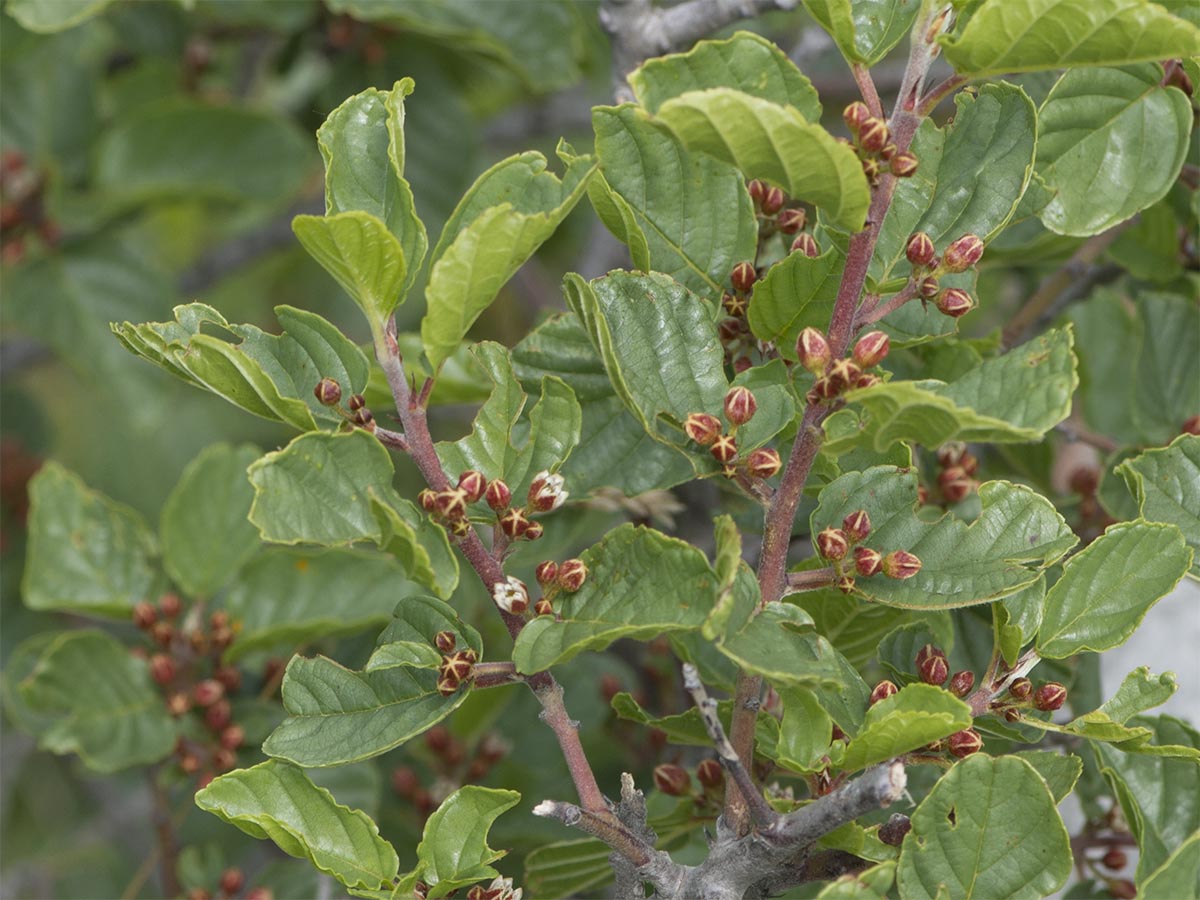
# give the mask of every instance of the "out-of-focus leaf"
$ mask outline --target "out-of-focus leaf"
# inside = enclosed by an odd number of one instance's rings
[[[54,0],[48,3],[42,0],[9,0],[4,10],[23,27],[33,32],[48,33],[60,31],[71,28],[103,12],[113,0]]]

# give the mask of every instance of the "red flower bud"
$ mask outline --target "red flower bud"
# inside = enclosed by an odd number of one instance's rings
[[[939,648],[931,643],[927,643],[920,648],[917,653],[915,659],[915,664],[918,668],[924,664],[929,658],[939,657],[944,660],[946,659],[945,653]]]
[[[896,685],[889,680],[882,680],[873,689],[870,695],[869,701],[869,705],[873,705],[897,693],[898,689]]]
[[[532,521],[520,538],[527,541],[534,541],[540,539],[544,534],[544,527],[540,522]]]
[[[356,426],[373,433],[377,427],[373,414],[369,409],[360,409],[352,415],[350,421]]]
[[[727,392],[724,402],[724,408],[727,419],[734,425],[744,425],[752,419],[757,409],[757,403],[752,391],[742,386],[735,386]]]
[[[843,110],[843,119],[847,127],[851,132],[856,133],[859,131],[864,123],[871,119],[871,115],[869,109],[866,104],[860,101],[854,101]]]
[[[745,293],[750,291],[757,278],[757,274],[754,267],[753,263],[748,261],[737,264],[732,271],[730,276],[732,285],[735,290]]]
[[[244,876],[240,869],[234,868],[230,868],[221,873],[219,885],[223,893],[229,896],[235,895],[241,891],[245,882]]]
[[[855,566],[856,570],[861,576],[868,577],[878,574],[882,567],[882,556],[878,551],[865,547],[855,547],[854,552]]]
[[[860,146],[869,153],[878,153],[890,140],[890,133],[886,124],[881,118],[869,117],[861,126],[858,134]]]
[[[816,544],[818,552],[823,558],[834,561],[843,559],[849,551],[849,542],[846,534],[839,529],[830,527],[823,530],[816,536]]]
[[[1180,434],[1200,435],[1200,415],[1196,415],[1191,417],[1182,424]]]
[[[898,148],[894,142],[888,142],[879,152],[880,158],[885,161],[889,161],[896,155]]]
[[[913,154],[909,152],[895,153],[889,160],[889,166],[892,173],[899,178],[908,178],[915,174],[918,168],[919,163],[917,157]]]
[[[438,514],[451,521],[462,519],[467,515],[467,492],[459,488],[453,488],[435,493],[435,508]]]
[[[724,782],[724,771],[717,760],[711,758],[703,760],[696,768],[696,778],[705,789],[715,789],[722,786]]]
[[[219,740],[220,744],[227,749],[231,750],[235,750],[241,746],[245,741],[245,733],[244,729],[241,725],[233,724],[227,727],[220,733]]]
[[[1067,690],[1062,684],[1055,682],[1050,682],[1040,686],[1034,694],[1034,703],[1036,708],[1042,711],[1052,711],[1060,709],[1063,705],[1067,697]]]
[[[882,842],[891,846],[900,846],[905,836],[911,829],[911,823],[908,816],[898,813],[892,815],[887,822],[880,826],[877,835]]]
[[[482,497],[487,487],[487,480],[480,472],[473,470],[467,470],[460,475],[458,482],[458,488],[466,493],[467,502],[474,503]]]
[[[710,446],[719,438],[722,432],[722,426],[720,420],[710,414],[702,413],[690,413],[684,424],[684,431],[690,439],[703,446]]]
[[[748,193],[756,206],[760,204],[765,194],[767,187],[763,182],[757,179],[752,179],[747,184]]]
[[[558,566],[556,562],[547,560],[539,564],[535,570],[535,576],[538,583],[543,586],[553,583],[556,579],[558,572]]]
[[[444,673],[439,669],[439,676],[436,684],[436,688],[441,696],[448,697],[456,693],[461,686],[461,682],[455,678],[453,674],[448,672]]]
[[[944,498],[951,503],[959,503],[967,497],[975,487],[975,483],[960,466],[950,466],[939,473],[938,482]]]
[[[886,333],[879,331],[872,331],[860,337],[854,346],[852,355],[855,363],[863,368],[868,368],[878,365],[888,354],[890,347],[890,340]]]
[[[391,777],[391,782],[394,792],[403,797],[410,798],[420,785],[418,775],[411,767],[401,766],[394,770]]]
[[[932,240],[929,235],[923,232],[918,232],[911,235],[906,245],[906,257],[912,265],[927,268],[933,266],[936,261],[936,250]]]
[[[356,394],[351,394],[347,401],[348,410],[357,411],[365,407],[365,399],[362,394]]]
[[[499,518],[498,523],[503,533],[509,538],[515,540],[524,536],[531,524],[523,509],[519,508],[511,508]]]
[[[857,510],[848,514],[843,520],[842,529],[851,543],[857,543],[865,539],[871,532],[871,524],[868,513],[864,510]]]
[[[588,569],[582,560],[574,558],[565,561],[558,567],[557,582],[565,591],[573,593],[579,590],[587,579]]]
[[[939,687],[944,684],[949,676],[949,669],[945,655],[937,654],[926,659],[918,666],[918,674],[922,682]]]
[[[867,158],[860,161],[864,173],[872,185],[877,184],[881,169],[879,161],[873,158]]]
[[[330,407],[338,405],[341,401],[342,393],[341,387],[335,379],[326,377],[321,379],[314,388],[314,395],[320,404],[324,406]]]
[[[838,394],[842,393],[858,384],[863,374],[858,365],[848,359],[841,359],[834,362],[829,371],[827,376],[832,388]]]
[[[836,578],[834,585],[838,590],[844,594],[848,595],[853,592],[855,585],[855,580],[853,576],[849,574],[842,574]]]
[[[984,249],[984,243],[979,237],[973,234],[967,234],[952,242],[946,249],[942,257],[942,268],[946,271],[954,273],[963,272],[977,264],[983,255]]]
[[[691,786],[691,779],[686,770],[679,766],[672,764],[661,764],[654,769],[653,778],[655,785],[662,793],[674,796],[683,796],[690,792]]]
[[[476,653],[468,649],[445,655],[439,668],[439,676],[452,675],[456,681],[463,682],[470,679],[473,671],[473,667],[476,660]]]
[[[207,708],[205,712],[205,721],[209,728],[215,732],[221,732],[231,723],[232,717],[231,705],[227,699],[223,698],[217,701]]]
[[[827,376],[820,376],[814,383],[813,387],[809,393],[808,399],[810,403],[826,402],[835,399],[840,395],[841,391],[837,385]]]
[[[741,320],[746,315],[748,303],[745,295],[724,292],[722,296],[722,306],[732,318],[723,322],[722,338],[728,342],[739,336],[745,328]]]
[[[796,352],[800,362],[803,367],[814,374],[820,374],[825,371],[831,360],[831,348],[825,335],[813,327],[807,327],[799,333],[796,345]]]
[[[719,462],[727,465],[733,463],[737,457],[737,447],[735,438],[730,435],[720,434],[710,447],[710,454]]]
[[[438,632],[435,636],[434,641],[434,645],[441,653],[446,654],[450,653],[455,649],[456,643],[456,636],[454,632],[448,630],[444,630]]]
[[[148,665],[152,679],[159,685],[165,685],[171,682],[178,673],[173,659],[165,654],[157,653],[150,657]]]
[[[782,461],[778,452],[773,449],[760,448],[752,452],[748,457],[746,461],[747,472],[755,478],[765,479],[773,477],[782,468]]]
[[[792,235],[802,230],[806,226],[807,218],[805,211],[800,208],[790,208],[780,212],[777,221],[779,229],[783,234]]]
[[[921,297],[927,300],[936,297],[940,290],[939,282],[934,276],[929,276],[922,279],[918,287],[918,292]]]
[[[1117,847],[1110,847],[1101,860],[1102,864],[1107,868],[1114,871],[1120,871],[1126,866],[1128,861],[1127,856],[1122,850]]]
[[[552,602],[543,597],[535,602],[533,609],[535,616],[554,615]]]
[[[948,748],[950,753],[957,758],[964,758],[981,750],[983,745],[982,737],[972,729],[968,729],[952,734],[948,740]]]
[[[427,488],[420,491],[417,498],[419,504],[424,511],[431,514],[435,512],[437,508],[436,493],[430,489]]]
[[[192,694],[193,698],[198,705],[205,707],[211,706],[224,696],[224,686],[219,682],[213,679],[207,679],[201,681],[194,686]]]
[[[1033,692],[1033,685],[1029,678],[1018,678],[1011,682],[1008,689],[1010,696],[1017,701],[1024,701],[1030,698]]]
[[[814,258],[820,255],[821,252],[818,243],[812,235],[806,232],[802,232],[796,236],[791,245],[790,250],[794,252],[798,251],[810,258]]]
[[[769,186],[764,193],[761,203],[761,209],[763,213],[769,216],[778,213],[783,207],[787,198],[781,189],[773,186]]]
[[[965,697],[972,691],[975,681],[974,673],[965,670],[954,673],[951,677],[948,689],[956,696],[961,697]]]
[[[172,619],[178,616],[182,610],[182,602],[179,596],[173,592],[163,593],[158,602],[158,607],[163,616],[167,618]]]
[[[882,571],[888,577],[896,579],[906,579],[917,574],[921,568],[921,560],[913,554],[903,550],[890,552],[882,559]]]
[[[732,367],[736,375],[739,374],[749,369],[753,366],[752,360],[747,356],[742,356],[733,361]]]
[[[143,601],[136,604],[133,610],[132,617],[135,626],[143,630],[147,630],[151,628],[157,620],[157,612],[154,606],[147,602]]]
[[[502,513],[510,507],[511,501],[511,491],[504,481],[495,479],[488,483],[484,496],[489,508],[498,513]]]
[[[974,302],[971,297],[966,291],[956,288],[947,288],[938,294],[935,301],[938,309],[944,314],[956,318],[963,316],[973,308]]]

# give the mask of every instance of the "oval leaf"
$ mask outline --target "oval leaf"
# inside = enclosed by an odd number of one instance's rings
[[[1140,514],[1146,520],[1172,524],[1179,528],[1194,554],[1190,573],[1200,579],[1200,436],[1181,435],[1167,447],[1150,450],[1122,464],[1117,470],[1123,476],[1137,500]]]

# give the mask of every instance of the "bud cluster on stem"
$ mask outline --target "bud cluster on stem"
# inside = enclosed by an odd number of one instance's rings
[[[851,512],[844,517],[840,528],[831,526],[820,531],[814,538],[817,554],[830,563],[833,573],[832,584],[844,593],[851,593],[855,585],[855,577],[871,577],[881,573],[890,578],[905,579],[919,573],[921,562],[915,555],[905,551],[893,551],[885,555],[863,544],[870,536],[872,528],[868,512],[860,509]]]
[[[978,483],[974,477],[978,468],[978,460],[962,442],[948,442],[938,449],[936,457],[939,467],[937,481],[941,494],[947,505],[957,504],[965,499],[976,490]]]
[[[709,449],[709,453],[722,467],[722,474],[731,479],[743,474],[755,479],[764,480],[774,476],[782,466],[782,461],[777,451],[770,448],[759,448],[743,455],[739,449],[736,436],[739,428],[752,420],[758,409],[757,399],[747,387],[735,385],[726,394],[723,405],[724,417],[729,424],[728,431],[723,428],[721,420],[714,415],[702,412],[690,413],[684,423],[684,432],[690,440]]]
[[[817,378],[807,396],[809,404],[834,404],[848,391],[870,387],[880,382],[880,376],[863,370],[879,365],[886,357],[890,349],[890,339],[883,331],[873,331],[863,335],[857,340],[848,358],[834,360],[828,337],[817,329],[808,326],[798,334],[795,351],[801,365]]]
[[[899,151],[886,122],[881,118],[872,116],[866,104],[856,100],[843,110],[843,119],[853,138],[851,144],[857,151],[865,173],[872,186],[877,186],[885,168],[898,178],[908,178],[916,173],[919,163],[917,157],[909,151]]]
[[[913,267],[912,277],[916,292],[924,305],[931,298],[941,313],[954,318],[962,317],[974,307],[974,300],[967,291],[954,287],[942,288],[938,280],[941,275],[962,273],[975,267],[981,259],[985,248],[982,240],[976,234],[966,234],[951,242],[939,258],[932,238],[923,231],[911,234],[906,245],[906,257]]]

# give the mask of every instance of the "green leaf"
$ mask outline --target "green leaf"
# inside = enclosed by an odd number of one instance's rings
[[[803,328],[813,326],[823,330],[828,327],[841,280],[845,256],[834,247],[813,258],[795,251],[769,269],[765,277],[756,282],[748,309],[748,321],[752,331],[759,339],[773,343],[781,356],[792,361],[796,359],[796,339]]]
[[[1172,525],[1137,521],[1117,524],[1066,563],[1061,579],[1048,591],[1035,649],[1044,658],[1062,659],[1085,650],[1101,652],[1125,643],[1149,609],[1160,599],[1170,593],[1187,571],[1193,557],[1178,528]]]
[[[1175,900],[1179,898],[1200,895],[1200,832],[1197,832],[1180,845],[1160,867],[1149,875],[1140,886],[1137,896],[1138,900]]]
[[[1150,450],[1121,464],[1117,469],[1137,499],[1140,516],[1149,521],[1169,523],[1178,527],[1194,553],[1190,573],[1200,579],[1200,436],[1181,435],[1167,447]]]
[[[189,595],[209,597],[228,582],[259,549],[257,531],[247,518],[253,498],[253,491],[246,477],[246,468],[262,454],[252,445],[215,444],[206,449],[188,465],[163,507],[160,522],[160,538],[165,569],[175,583]]]
[[[741,175],[735,168],[704,154],[688,153],[674,138],[654,125],[647,115],[632,104],[618,107],[594,107],[592,114],[596,154],[603,171],[589,184],[589,197],[601,220],[616,237],[629,245],[637,269],[666,273],[700,296],[718,302],[735,264],[754,257],[758,235],[754,210]]]
[[[562,180],[545,171],[547,161],[542,154],[531,152],[509,157],[482,174],[461,201],[445,227],[434,253],[426,295],[428,309],[420,327],[426,353],[435,370],[452,354],[480,314],[490,305],[501,288],[551,234],[578,202],[596,168],[592,158],[580,158],[570,163]]]
[[[1083,770],[1083,760],[1078,756],[1068,753],[1064,754],[1046,750],[1027,750],[1011,754],[1030,764],[1046,782],[1056,803],[1061,803],[1071,793]]]
[[[735,607],[735,584],[742,561],[742,546],[741,535],[733,518],[727,515],[720,515],[714,521],[715,564],[714,568],[719,587],[719,595],[717,601],[701,629],[702,636],[708,641],[723,633]]]
[[[126,619],[135,604],[149,597],[158,579],[150,563],[156,545],[139,514],[91,490],[76,475],[54,462],[47,462],[29,482],[28,548],[21,589],[25,604],[33,610],[58,610]]]
[[[807,121],[820,122],[821,104],[811,82],[776,44],[753,32],[739,31],[728,39],[700,41],[686,52],[652,58],[628,75],[628,80],[639,103],[652,113],[656,113],[665,101],[688,92],[717,88],[731,88],[785,107],[795,108]]]
[[[441,442],[435,448],[442,465],[452,476],[470,469],[478,470],[490,479],[502,478],[517,498],[524,498],[535,475],[542,470],[558,471],[579,441],[582,411],[572,389],[558,377],[546,376],[541,381],[541,395],[536,405],[522,417],[528,399],[516,378],[507,349],[497,343],[486,342],[475,346],[474,356],[493,384],[493,390],[476,415],[471,433],[455,442]]]
[[[1064,884],[1072,869],[1069,838],[1046,784],[1028,762],[1012,756],[994,759],[979,753],[957,763],[935,786],[910,817],[912,828],[902,845],[897,878],[901,896],[912,899],[950,897],[966,900],[1003,897],[1009,900],[1032,900],[1051,894]]]
[[[394,471],[389,452],[371,435],[361,429],[346,433],[309,433],[296,438],[282,450],[265,455],[250,467],[248,474],[256,495],[248,517],[266,541],[287,544],[310,543],[338,547],[369,539],[401,560],[409,577],[448,597],[457,581],[458,568],[443,529],[426,520],[411,502],[401,499],[392,486]]]
[[[854,771],[893,758],[970,727],[973,720],[970,707],[960,699],[940,688],[922,684],[909,684],[892,696],[872,705],[867,711],[860,731],[848,744],[838,765],[848,771]]]
[[[314,160],[308,142],[289,120],[248,108],[176,102],[143,105],[104,131],[95,153],[94,185],[117,200],[132,203],[160,200],[205,198],[235,203],[257,202],[276,203],[300,190]]]
[[[604,842],[593,839],[578,839],[539,845],[526,856],[522,885],[533,897],[557,897],[590,896],[613,879],[613,871],[608,859],[612,851]]]
[[[784,688],[778,692],[783,704],[783,715],[779,725],[778,762],[785,768],[804,773],[812,773],[824,768],[827,763],[823,758],[829,753],[832,736],[832,720],[829,714],[821,705],[817,696],[813,691],[802,688]]]
[[[895,549],[906,549],[921,558],[922,568],[915,576],[898,581],[880,575],[857,579],[855,593],[867,600],[910,609],[947,609],[1001,599],[1037,582],[1043,569],[1060,559],[1078,540],[1051,503],[1028,488],[1001,481],[982,483],[978,491],[982,507],[979,517],[969,525],[948,511],[932,523],[917,516],[917,479],[915,471],[876,466],[863,472],[845,474],[824,488],[810,523],[813,535],[826,527],[839,527],[845,515],[857,509],[867,509],[872,525],[871,545],[885,553]]]
[[[1004,660],[1010,666],[1014,666],[1022,648],[1033,641],[1041,625],[1046,593],[1046,582],[1044,574],[1030,586],[1004,598],[992,608],[996,631],[996,642]]]
[[[655,115],[691,150],[706,152],[739,168],[746,176],[764,179],[782,188],[790,197],[813,203],[824,211],[834,225],[852,232],[862,229],[870,199],[867,181],[853,149],[839,143],[818,124],[808,122],[799,111],[728,87],[687,92],[664,102]]]
[[[1073,351],[1073,334],[1069,328],[1050,330],[1010,352],[990,360],[948,384],[931,379],[922,381],[890,381],[848,394],[848,402],[861,404],[871,416],[861,439],[880,452],[899,440],[935,447],[950,440],[998,443],[1026,442],[1040,438],[1070,414],[1072,396],[1078,384]]]
[[[5,7],[5,12],[24,28],[29,31],[40,33],[51,33],[66,30],[102,13],[113,0],[58,0],[52,3],[46,3],[39,0],[9,0]]]
[[[915,176],[899,181],[879,235],[869,273],[875,283],[908,276],[911,268],[904,254],[909,235],[918,231],[928,233],[939,251],[963,234],[974,234],[989,242],[1010,222],[1032,178],[1039,127],[1035,105],[1020,87],[1004,83],[984,85],[975,97],[964,91],[956,95],[954,122],[940,129],[928,118],[919,126],[910,149],[921,161]],[[947,285],[968,287],[945,279]]]
[[[355,672],[321,655],[310,659],[297,656],[290,661],[283,681],[282,700],[289,715],[263,743],[263,753],[307,767],[332,766],[371,758],[403,744],[446,717],[465,700],[469,692],[465,689],[445,698],[436,689],[437,674],[435,670],[398,666]]]
[[[712,741],[700,716],[698,710],[693,707],[680,714],[656,717],[641,707],[629,693],[621,692],[614,696],[611,706],[618,718],[634,722],[662,731],[669,743],[686,746],[712,747]],[[764,712],[755,719],[755,753],[775,760],[777,753],[777,745],[780,738],[780,723],[772,716]],[[733,701],[720,701],[718,705],[718,714],[726,728],[730,727]]]
[[[495,877],[498,873],[490,865],[508,852],[492,850],[487,844],[487,834],[495,819],[521,801],[518,792],[469,785],[458,789],[445,800],[426,822],[421,842],[417,848],[418,863],[415,869],[401,878],[396,892],[410,892],[417,879],[430,886],[426,896],[432,900],[445,896],[462,887]]]
[[[377,646],[365,668],[369,670],[395,665],[415,665],[421,668],[428,668],[429,654],[415,648],[434,649],[436,635],[448,631],[455,636],[457,649],[471,648],[480,658],[483,653],[481,637],[475,629],[462,621],[451,606],[432,597],[415,595],[403,598],[394,606],[392,622],[378,635]],[[435,649],[432,664],[435,668],[440,662],[440,654]],[[413,657],[416,662],[409,663],[404,660],[405,655]]]
[[[985,0],[970,18],[960,35],[939,37],[947,61],[959,72],[976,78],[1006,73],[1080,66],[1116,65],[1194,55],[1200,43],[1200,29],[1168,13],[1162,6],[1142,0]]]
[[[312,313],[286,306],[275,307],[276,315],[285,330],[281,335],[268,334],[252,325],[230,324],[217,310],[200,302],[174,307],[175,321],[163,323],[113,323],[112,330],[127,349],[193,385],[205,388],[250,413],[307,431],[341,423],[341,416],[318,402],[312,391],[323,376],[337,379],[345,394],[360,393],[365,387],[370,369],[362,352],[332,324]],[[205,324],[241,338],[236,345],[201,330]]]
[[[910,614],[906,611],[862,601],[842,594],[839,590],[831,588],[815,591],[809,591],[789,598],[813,617],[816,630],[830,641],[854,666],[861,668],[875,658],[881,640],[899,624],[907,620]]]
[[[404,580],[404,571],[387,557],[337,550],[314,554],[272,548],[245,567],[230,586],[222,605],[237,626],[237,636],[224,657],[231,662],[250,652],[284,645],[291,648],[318,640],[353,634],[388,622],[398,597],[415,587]]]
[[[350,295],[362,310],[374,328],[381,328],[384,321],[402,300],[407,271],[407,264],[401,244],[380,219],[362,211],[350,211],[326,216],[301,215],[293,219],[293,231],[305,249]]]
[[[882,900],[886,900],[895,878],[896,862],[886,861],[852,875],[844,875],[824,887],[817,896],[818,900]]]
[[[908,34],[921,7],[919,0],[805,0],[805,5],[810,13],[833,37],[843,55],[851,62],[863,62],[871,66],[880,61],[902,39]]]
[[[78,630],[61,633],[40,645],[36,660],[18,685],[21,702],[35,709],[41,721],[38,733],[39,746],[55,754],[76,753],[90,769],[106,773],[159,761],[173,752],[177,734],[176,724],[167,711],[161,695],[149,677],[146,663],[132,656],[124,645],[98,630]]]
[[[196,805],[256,838],[271,840],[289,855],[307,860],[323,872],[333,876],[346,887],[378,888],[391,883],[399,868],[398,858],[393,847],[379,835],[378,826],[363,812],[338,804],[328,790],[315,786],[302,770],[274,759],[247,769],[239,769],[220,776],[195,795]]]
[[[1038,111],[1041,129],[1038,142],[1037,171],[1056,195],[1040,213],[1041,221],[1054,232],[1071,235],[1095,235],[1129,218],[1162,198],[1177,178],[1187,154],[1192,123],[1191,103],[1180,89],[1161,87],[1162,67],[1154,62],[1119,68],[1075,70],[1063,74]]]
[[[701,628],[710,613],[720,590],[718,579],[703,554],[693,546],[650,529],[626,524],[615,529],[581,555],[590,573],[582,588],[577,593],[562,595],[556,605],[557,617],[543,616],[530,620],[517,638],[512,657],[520,673],[531,674],[568,660],[586,650],[601,650],[620,638],[648,639],[673,631]]]

